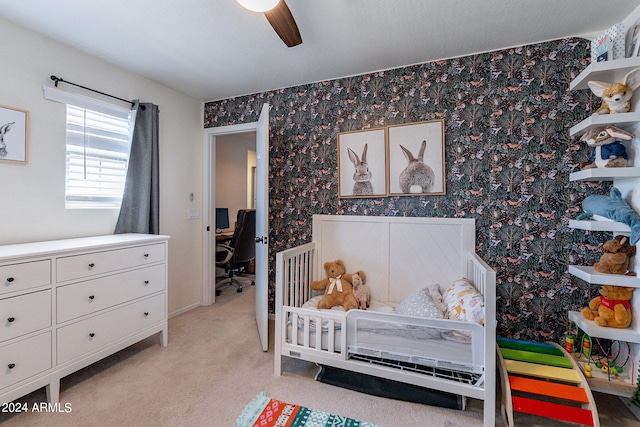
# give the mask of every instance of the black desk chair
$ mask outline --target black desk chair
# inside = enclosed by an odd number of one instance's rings
[[[249,270],[250,263],[255,257],[255,226],[256,210],[239,210],[237,216],[237,225],[231,238],[228,244],[218,244],[216,247],[216,266],[224,269],[228,276],[221,280],[216,282],[216,295],[220,295],[219,288],[228,284],[237,286],[237,292],[242,292],[242,283],[235,277]],[[256,285],[252,279],[251,285]]]

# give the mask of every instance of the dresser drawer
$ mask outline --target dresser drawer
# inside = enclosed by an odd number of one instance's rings
[[[58,329],[57,334],[57,348],[58,364],[62,364],[82,355],[98,350],[102,347],[112,343],[130,334],[156,324],[164,320],[166,315],[165,294],[160,294],[134,303]]]
[[[97,275],[110,272],[133,267],[146,265],[165,260],[165,244],[153,244],[126,248],[58,258],[56,262],[57,270],[57,281],[60,282]]]
[[[8,293],[51,284],[51,264],[50,260],[37,261],[0,266],[0,282],[2,285],[0,288],[0,294]]]
[[[0,348],[0,389],[10,386],[39,373],[50,369],[52,365],[51,350],[51,333],[47,332]]]
[[[0,342],[51,326],[51,290],[45,290],[29,294],[4,299],[0,301]]]
[[[63,286],[57,289],[57,321],[60,323],[132,300],[164,290],[166,282],[165,277],[165,263],[144,268]]]

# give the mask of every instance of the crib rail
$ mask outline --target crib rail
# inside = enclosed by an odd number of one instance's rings
[[[287,344],[287,324],[290,320],[292,308],[299,307],[312,296],[310,285],[313,279],[315,247],[315,243],[312,242],[276,253],[276,290],[275,313],[275,373],[278,377],[282,371],[282,357],[284,348]]]
[[[403,316],[392,313],[373,313],[369,311],[357,310],[352,310],[347,313],[347,345],[349,355],[356,354],[384,359],[391,359],[433,367],[480,374],[484,372],[484,327],[476,323],[453,320]],[[373,343],[368,342],[370,329],[376,330],[397,331],[406,330],[411,331],[413,335],[419,335],[420,331],[432,336],[435,330],[440,333],[455,332],[465,334],[470,342],[464,352],[448,354],[444,357],[433,353],[433,346],[425,345],[418,348],[414,348],[408,353],[406,349],[380,344],[378,340]],[[380,335],[372,334],[377,337]]]
[[[283,355],[291,357],[301,358],[319,363],[330,363],[330,361],[343,361],[347,359],[346,342],[346,317],[344,312],[336,312],[299,309],[294,307],[284,307],[283,312],[283,321],[287,322],[283,330],[285,335],[281,350]]]
[[[300,246],[276,253],[276,307],[282,306],[299,307],[311,297],[311,290],[310,285],[313,278],[315,247],[315,243],[308,243]]]

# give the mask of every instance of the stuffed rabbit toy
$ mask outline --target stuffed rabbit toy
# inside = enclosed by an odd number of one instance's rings
[[[415,158],[411,152],[401,145],[399,145],[408,161],[408,164],[404,170],[400,173],[399,180],[401,191],[407,194],[412,192],[411,188],[416,186],[421,188],[421,193],[426,193],[430,191],[435,181],[435,175],[431,167],[425,164],[423,160],[426,147],[426,141],[423,141],[419,150],[418,154]]]
[[[367,154],[368,144],[365,144],[362,153],[362,159],[360,159],[356,153],[349,148],[348,151],[349,158],[354,165],[355,171],[353,178],[355,182],[353,188],[353,196],[373,195],[373,187],[370,181],[372,175],[369,169],[366,156]]]
[[[1,128],[0,126],[0,157],[6,157],[8,153],[6,149],[6,144],[4,141],[4,136],[11,128],[15,123],[16,122],[5,123]]]
[[[360,273],[356,273],[351,276],[352,278],[353,293],[358,303],[358,308],[364,310],[369,308],[371,299],[368,287],[363,283],[364,277],[361,277]]]

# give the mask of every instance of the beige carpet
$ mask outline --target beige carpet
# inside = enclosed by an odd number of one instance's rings
[[[469,400],[466,411],[450,410],[380,398],[343,389],[314,381],[316,366],[287,358],[285,375],[276,378],[273,373],[273,352],[264,353],[260,349],[254,317],[255,288],[247,287],[243,293],[237,293],[231,289],[225,289],[214,306],[195,309],[169,320],[169,345],[165,348],[159,347],[157,335],[63,379],[60,398],[62,404],[71,404],[71,413],[42,413],[0,414],[2,426],[196,426],[231,427],[246,404],[262,391],[277,399],[347,416],[387,427],[453,426],[482,426],[482,406],[480,401]],[[597,394],[602,427],[636,426],[640,425],[623,403],[612,396]],[[516,425],[541,426],[559,426],[572,425],[518,414]],[[34,402],[44,401],[45,395],[42,388],[20,400],[31,408]]]

